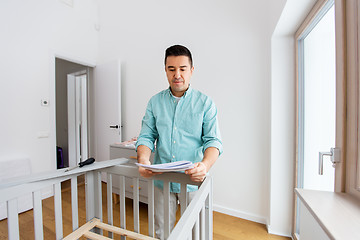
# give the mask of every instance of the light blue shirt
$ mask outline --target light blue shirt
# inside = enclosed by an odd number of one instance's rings
[[[159,164],[185,160],[190,161],[194,163],[202,161],[204,152],[209,147],[216,147],[221,155],[223,150],[217,118],[217,110],[215,104],[209,97],[202,93],[189,87],[182,97],[178,101],[171,93],[170,88],[160,92],[151,98],[147,106],[146,112],[143,118],[141,131],[136,144],[136,148],[141,145],[145,145],[155,152],[154,160],[153,164]],[[170,192],[180,193],[180,184],[176,183],[170,183]],[[163,181],[155,181],[155,187],[163,188]],[[197,186],[188,186],[188,191],[192,191],[197,190]]]

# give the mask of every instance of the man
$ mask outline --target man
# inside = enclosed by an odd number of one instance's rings
[[[195,164],[194,168],[185,171],[190,177],[192,181],[200,182],[204,180],[206,174],[222,152],[222,144],[217,119],[217,110],[212,100],[204,94],[190,87],[190,80],[194,70],[191,53],[186,47],[179,45],[175,45],[168,48],[165,53],[165,71],[170,87],[152,97],[149,102],[142,123],[142,128],[136,144],[138,162],[144,164],[151,165],[149,159],[152,151],[155,151],[154,164],[158,164],[186,160],[191,161]],[[155,222],[156,234],[158,238],[163,239],[163,185],[162,181],[155,181]],[[176,200],[180,191],[180,185],[176,183],[170,183],[171,200],[171,227],[174,227],[176,212]],[[139,167],[140,174],[145,177],[151,177],[160,173],[156,173],[141,167]],[[197,190],[196,186],[188,186],[188,193]],[[189,194],[191,199],[193,194]],[[154,144],[156,140],[156,149]]]

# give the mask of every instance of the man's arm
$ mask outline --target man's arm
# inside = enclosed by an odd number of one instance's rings
[[[141,131],[136,144],[137,158],[138,162],[142,164],[151,165],[150,159],[151,153],[154,147],[154,143],[158,136],[158,133],[156,129],[156,123],[152,108],[151,99],[147,106],[145,114],[142,121],[142,126]],[[141,176],[146,177],[150,177],[156,174],[151,171],[146,169],[142,167],[139,167],[139,172]]]
[[[151,165],[150,159],[151,153],[151,152],[150,148],[144,145],[139,145],[137,149],[137,157],[138,163],[149,165]]]
[[[137,162],[146,165],[151,165],[150,159],[151,153],[151,152],[150,148],[144,145],[140,145],[137,149]],[[142,167],[139,167],[139,172],[141,176],[146,177],[151,177],[155,175],[162,174],[160,173],[156,173]]]
[[[216,161],[219,155],[219,151],[217,148],[213,147],[209,147],[205,150],[203,160],[200,162],[196,163],[194,168],[185,171],[186,174],[190,175],[191,180],[195,182],[202,182],[204,179],[206,174],[210,169],[212,166]]]
[[[208,99],[206,103],[206,109],[204,114],[203,123],[203,134],[202,138],[203,142],[203,146],[205,149],[203,158],[201,162],[196,163],[194,168],[188,170],[184,172],[189,175],[192,181],[199,182],[203,181],[207,173],[218,158],[222,151],[222,145],[220,133],[218,124],[217,119],[217,110],[214,102]]]

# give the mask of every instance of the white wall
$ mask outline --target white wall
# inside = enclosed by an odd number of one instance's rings
[[[90,62],[96,62],[98,43],[98,33],[93,26],[97,21],[97,8],[94,1],[82,0],[76,0],[71,8],[58,0],[34,0],[30,1],[20,0],[5,0],[0,2],[0,26],[1,30],[0,47],[1,56],[0,61],[1,82],[0,87],[0,108],[2,113],[0,123],[0,159],[19,154],[25,155],[31,159],[32,172],[35,173],[55,169],[55,143],[53,134],[55,130],[54,118],[55,112],[54,78],[55,60],[51,57],[55,53],[65,56],[70,56]],[[42,107],[40,103],[42,98],[50,100],[50,107]],[[51,136],[43,138],[38,138],[39,133]]]
[[[168,86],[164,70],[164,49],[173,44],[182,44],[190,48],[193,54],[195,69],[191,86],[204,92],[213,98],[218,108],[220,125],[225,151],[213,168],[214,178],[214,205],[216,210],[244,218],[265,223],[268,217],[269,202],[270,122],[270,64],[271,35],[285,3],[285,0],[271,1],[262,0],[252,1],[194,1],[188,0],[177,2],[164,0],[152,1],[114,1],[99,1],[100,14],[99,61],[117,58],[123,59],[122,69],[123,131],[125,139],[138,135],[146,105],[150,97]]]

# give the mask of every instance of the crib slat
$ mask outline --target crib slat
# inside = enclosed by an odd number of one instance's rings
[[[86,232],[94,228],[96,225],[100,220],[96,218],[95,218],[90,221],[89,221],[65,237],[63,240],[71,240],[78,239]]]
[[[164,238],[166,239],[169,237],[170,233],[170,195],[170,185],[169,181],[164,181],[163,187],[164,199]]]
[[[99,218],[102,222],[102,186],[101,177],[101,173],[100,171],[96,171],[94,172],[95,178],[95,217]]]
[[[55,218],[56,237],[56,239],[62,239],[63,237],[63,231],[62,216],[61,197],[61,183],[59,182],[54,184],[54,200]]]
[[[199,213],[198,216],[193,228],[192,233],[192,240],[199,240],[199,225],[200,227],[199,222]]]
[[[213,213],[212,200],[213,202],[212,195],[212,191],[210,191],[210,192],[207,198],[206,197],[205,205],[206,213],[205,211],[206,223],[206,239],[212,240],[213,238],[212,230],[213,228]],[[211,178],[211,182],[212,184],[212,180]]]
[[[94,190],[94,176],[93,172],[87,172],[86,175],[86,182],[85,186],[86,194],[86,220],[87,222],[91,220],[91,219],[95,217],[95,213]]]
[[[140,233],[139,213],[139,179],[137,178],[133,178],[133,208],[134,226],[134,232]]]
[[[77,180],[77,176],[75,176],[71,178],[71,199],[72,217],[72,225],[73,231],[77,229],[79,225],[78,218],[78,195]]]
[[[154,237],[154,182],[153,180],[149,180],[148,183],[148,222],[149,236]]]
[[[200,239],[202,240],[206,240],[205,231],[205,204],[202,208],[201,212],[200,213]]]
[[[108,220],[108,224],[113,225],[113,211],[112,192],[112,174],[107,174],[107,206]],[[108,235],[111,238],[113,238],[113,233],[111,232],[109,232]]]
[[[125,194],[125,176],[120,176],[119,179],[119,189],[120,207],[120,227],[124,229],[126,229],[126,211]],[[126,237],[122,236],[121,238],[122,240],[126,239]]]
[[[87,232],[83,234],[83,236],[89,239],[96,240],[110,240],[112,239],[107,237],[91,232]]]
[[[7,212],[8,220],[7,218],[8,224],[8,234],[9,240],[15,239],[19,239],[19,225],[18,212],[17,199],[12,199],[7,202]]]
[[[43,233],[43,225],[42,210],[42,206],[41,191],[35,191],[37,192],[33,192],[33,204],[34,222],[34,229],[35,239],[37,240],[41,240],[44,238]]]
[[[94,184],[95,182],[94,189],[94,193],[95,213],[95,217],[99,219],[100,219],[101,222],[103,218],[102,215],[102,187],[101,176],[101,172],[99,171],[94,171]],[[103,230],[101,229],[95,229],[95,232],[101,234],[101,235],[103,234]]]
[[[106,224],[101,222],[97,222],[96,227],[109,231],[111,231],[117,234],[122,235],[128,236],[129,238],[139,240],[156,240],[155,238],[144,235],[131,231]]]
[[[182,215],[186,209],[188,204],[188,199],[187,188],[187,184],[181,184],[180,200],[181,214]]]

